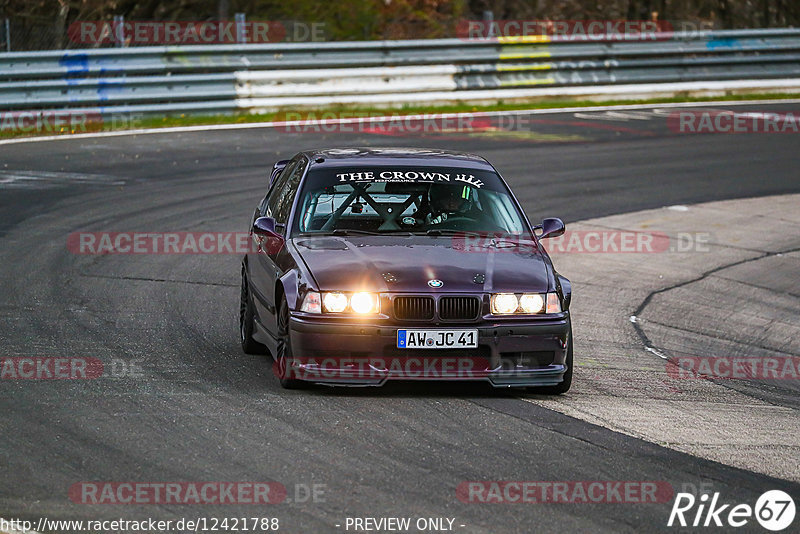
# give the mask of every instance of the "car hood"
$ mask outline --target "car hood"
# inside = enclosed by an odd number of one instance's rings
[[[548,264],[535,244],[499,245],[464,247],[464,239],[447,236],[325,236],[294,238],[293,244],[321,290],[356,290],[393,292],[546,292],[549,288]],[[441,288],[433,288],[428,284],[432,280],[442,281]]]

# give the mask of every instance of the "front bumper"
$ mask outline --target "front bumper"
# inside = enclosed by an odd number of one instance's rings
[[[391,325],[362,323],[324,318],[291,316],[289,327],[294,360],[288,370],[292,377],[321,384],[355,386],[379,386],[390,380],[436,380],[487,381],[494,387],[550,386],[560,383],[566,371],[566,357],[570,327],[569,312],[528,322],[482,322],[478,324],[415,324]],[[396,347],[397,329],[478,329],[478,347],[474,349],[400,349]]]

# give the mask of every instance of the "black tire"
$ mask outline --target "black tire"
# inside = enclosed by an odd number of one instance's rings
[[[531,393],[546,395],[559,395],[567,392],[571,386],[573,371],[573,345],[572,328],[570,323],[566,361],[567,370],[564,375],[562,382],[554,386],[534,387],[527,388],[527,391]]]
[[[252,336],[254,329],[254,307],[250,293],[246,270],[243,264],[242,270],[240,299],[239,322],[240,330],[240,339],[242,350],[247,354],[266,354],[268,351],[266,346],[256,341]]]
[[[308,387],[309,383],[295,378],[291,378],[291,363],[293,359],[292,352],[291,341],[289,333],[289,311],[288,304],[284,297],[280,304],[278,318],[278,344],[276,352],[276,375],[278,376],[281,386],[286,389],[300,389]]]

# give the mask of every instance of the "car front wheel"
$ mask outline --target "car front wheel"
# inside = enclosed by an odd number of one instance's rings
[[[278,342],[276,358],[277,371],[277,375],[283,388],[290,389],[298,389],[309,386],[307,382],[292,377],[292,373],[295,372],[292,367],[293,356],[289,331],[289,311],[288,304],[285,299],[281,301],[278,318]]]

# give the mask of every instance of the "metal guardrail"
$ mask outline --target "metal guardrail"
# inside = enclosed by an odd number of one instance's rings
[[[653,34],[654,39],[561,39],[553,38],[465,40],[455,39],[397,41],[126,48],[16,53],[0,53],[0,111],[86,110],[103,113],[132,112],[153,113],[202,113],[324,104],[327,100],[337,103],[399,103],[420,100],[420,94],[455,100],[468,100],[479,93],[484,100],[488,90],[739,80],[768,80],[800,78],[800,29],[718,31],[689,34]]]

